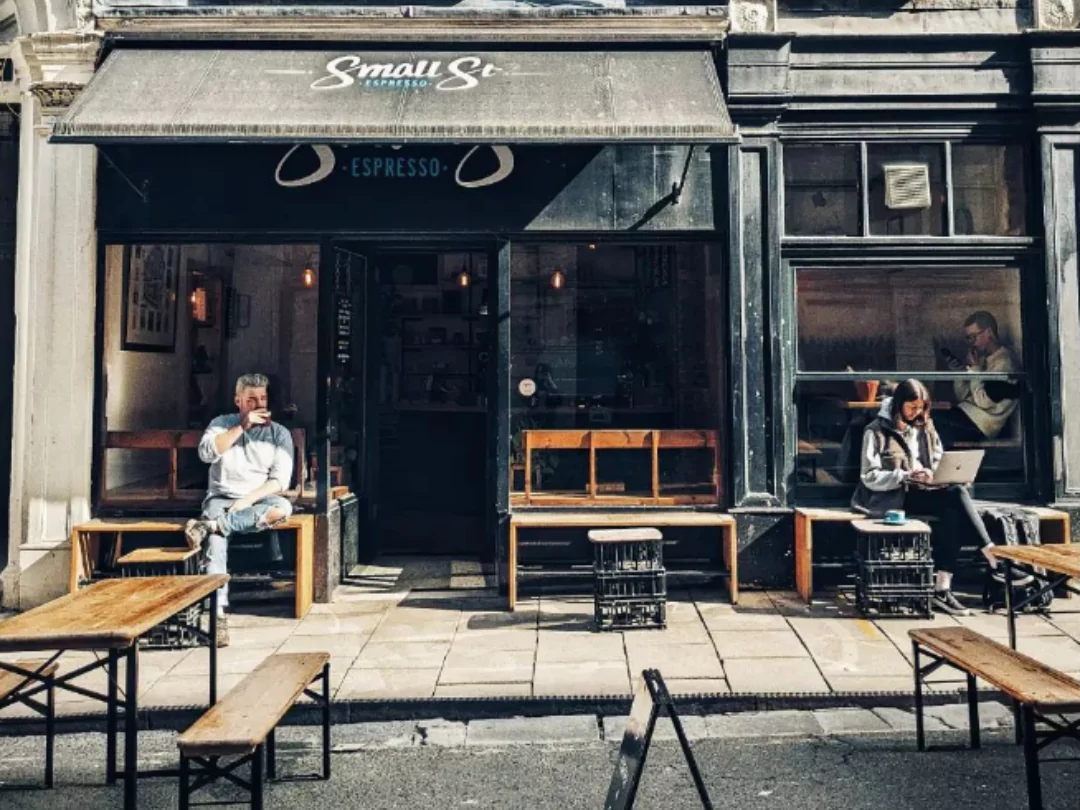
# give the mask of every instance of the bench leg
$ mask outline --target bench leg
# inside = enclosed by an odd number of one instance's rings
[[[323,726],[322,730],[323,736],[323,779],[329,780],[331,773],[331,696],[330,663],[328,662],[324,665],[323,674]]]
[[[263,810],[264,804],[264,789],[265,785],[264,774],[265,745],[259,745],[254,750],[251,761],[251,810]]]
[[[923,688],[921,670],[921,660],[919,644],[913,641],[913,657],[914,679],[915,707],[916,739],[918,751],[925,751],[925,741],[923,707]]]
[[[179,779],[179,810],[189,810],[190,806],[190,786],[189,782],[190,776],[190,760],[182,754],[180,758]]]
[[[1038,742],[1036,736],[1034,708],[1030,706],[1023,706],[1021,710],[1023,725],[1023,735],[1025,762],[1027,781],[1029,810],[1042,810],[1043,806],[1042,800],[1038,753]]]
[[[118,670],[119,654],[118,650],[109,649],[107,696],[107,741],[106,764],[106,779],[108,784],[114,784],[117,778],[117,762],[116,755],[118,731]]]
[[[54,761],[56,721],[55,708],[55,685],[54,680],[51,676],[48,680],[48,686],[46,696],[46,741],[45,764],[45,786],[49,789],[54,788]]]
[[[981,744],[980,735],[980,726],[976,679],[975,674],[967,673],[967,684],[969,715],[969,728],[971,744],[971,749],[979,749]]]
[[[737,605],[739,600],[737,531],[735,526],[731,525],[721,526],[722,557],[729,574],[728,581],[729,598],[732,605]]]
[[[268,780],[274,780],[277,778],[276,767],[276,729],[272,729],[268,735],[266,741],[267,766],[266,771]]]
[[[517,577],[518,529],[511,519],[509,530],[508,580],[508,608],[510,612],[514,612],[516,608],[517,594]]]

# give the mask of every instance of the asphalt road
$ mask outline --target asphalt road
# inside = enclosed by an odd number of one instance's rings
[[[914,752],[910,734],[816,738],[769,737],[733,740],[701,739],[693,744],[716,808],[776,810],[819,808],[897,810],[1027,808],[1021,751],[1010,743],[1009,733],[985,733],[983,750]],[[269,785],[266,807],[293,810],[424,808],[488,808],[502,810],[601,810],[618,748],[613,741],[557,745],[459,746],[410,745],[390,738],[367,747],[344,745],[333,756],[334,775],[330,782],[297,781]],[[58,742],[56,791],[13,787],[41,780],[41,738],[0,738],[0,807],[4,810],[80,810],[121,807],[121,788],[103,786],[103,737],[98,734],[63,735]],[[696,794],[676,744],[660,740],[652,745],[636,806],[638,810],[698,807]],[[278,739],[282,773],[313,773],[318,767],[314,728],[286,728]],[[1045,764],[1044,793],[1048,810],[1075,808],[1080,762]],[[178,805],[175,779],[148,779],[140,782],[140,808],[174,808]],[[174,736],[167,732],[146,732],[141,743],[145,765],[166,766],[174,755]],[[203,801],[243,800],[233,787],[216,785],[197,796]],[[953,732],[933,738],[940,744],[960,744],[964,736]],[[1080,755],[1080,750],[1062,747],[1056,755]]]

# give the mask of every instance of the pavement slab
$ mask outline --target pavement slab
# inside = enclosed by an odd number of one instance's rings
[[[405,642],[399,643],[371,641],[362,649],[352,666],[358,669],[419,669],[442,668],[450,649],[450,642]]]
[[[722,660],[745,658],[757,659],[774,658],[810,657],[810,653],[803,644],[799,636],[791,629],[784,630],[764,630],[759,632],[713,631],[711,637]]]
[[[804,643],[823,674],[850,675],[907,675],[910,671],[910,665],[889,638],[871,622],[863,619],[851,620],[831,619],[791,618],[792,625]]]
[[[535,670],[533,684],[535,696],[626,695],[630,695],[630,678],[625,660],[610,662],[553,663],[537,663]]]
[[[347,672],[336,694],[336,699],[409,698],[425,698],[433,696],[440,671],[440,668],[416,669],[360,669],[354,668]]]
[[[564,716],[527,718],[523,717],[471,721],[468,726],[466,747],[515,745],[544,743],[553,744],[591,743],[600,741],[600,726],[595,715],[569,715]]]
[[[811,658],[773,658],[769,659],[732,659],[724,663],[724,670],[732,692],[748,694],[777,693],[826,693],[831,691],[828,684]]]
[[[439,680],[439,685],[459,685],[493,683],[531,683],[534,672],[535,656],[532,650],[451,650],[443,665]]]

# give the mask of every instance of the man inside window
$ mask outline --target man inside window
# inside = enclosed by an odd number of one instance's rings
[[[287,490],[292,478],[294,449],[290,433],[285,427],[272,421],[267,405],[268,378],[261,374],[244,374],[236,381],[235,392],[236,413],[220,416],[212,420],[201,439],[198,449],[200,459],[210,465],[209,486],[200,519],[188,521],[185,534],[191,548],[199,548],[206,542],[206,569],[208,573],[226,573],[229,536],[264,531],[287,519],[292,513],[291,503],[281,494]],[[227,646],[229,639],[225,612],[228,602],[228,589],[225,585],[219,595],[218,646]]]
[[[1019,405],[1020,385],[1013,381],[976,380],[955,380],[954,391],[957,403],[951,410],[939,412],[936,422],[942,435],[951,443],[958,441],[978,442],[995,438],[1002,432]],[[997,321],[988,311],[976,311],[965,320],[963,329],[969,349],[964,363],[947,351],[943,349],[949,368],[955,371],[980,372],[1000,374],[1015,374],[1021,372],[1022,366],[1015,352],[1000,340]]]

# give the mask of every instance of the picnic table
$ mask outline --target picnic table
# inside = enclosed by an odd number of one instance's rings
[[[209,652],[209,705],[217,703],[217,648],[215,643],[218,606],[217,590],[230,579],[226,574],[108,579],[88,586],[0,623],[0,653],[30,651],[54,651],[50,657],[34,670],[23,669],[13,663],[0,661],[0,672],[10,672],[41,684],[24,693],[30,697],[47,689],[46,670],[67,651],[105,651],[107,656],[52,678],[54,686],[107,704],[107,733],[106,782],[124,779],[124,810],[137,810],[137,777],[142,776],[176,776],[180,771],[138,771],[138,640],[151,629],[205,599],[210,598],[210,624],[207,636]],[[108,670],[108,687],[104,695],[71,682],[102,667]],[[117,770],[116,753],[118,710],[124,708],[124,757],[122,773]],[[118,669],[121,656],[126,660],[123,698],[119,697]]]
[[[1072,593],[1080,594],[1080,590],[1069,584],[1069,580],[1080,576],[1080,547],[1069,544],[1049,545],[996,545],[990,552],[1004,563],[1005,582],[1010,583],[1014,580],[1013,573],[1017,565],[1025,565],[1040,584],[1039,588],[1017,603],[1013,603],[1011,587],[1004,587],[1010,647],[1016,650],[1016,613],[1049,592],[1061,587]],[[1040,573],[1038,569],[1044,569],[1046,573]]]

